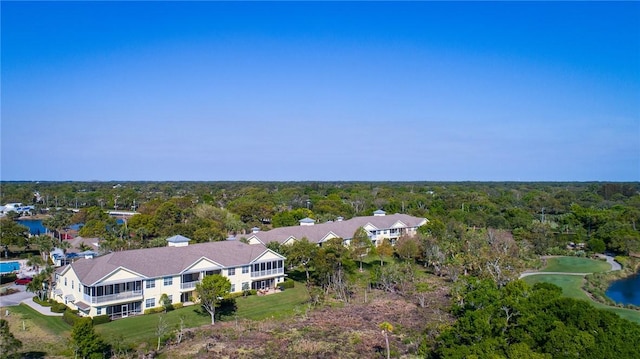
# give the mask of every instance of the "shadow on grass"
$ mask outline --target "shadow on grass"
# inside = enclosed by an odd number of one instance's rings
[[[222,320],[222,317],[230,317],[234,315],[237,311],[236,299],[226,299],[221,302],[219,307],[216,308],[215,314],[216,320]],[[198,305],[192,310],[199,316],[210,317],[210,314],[202,306]]]
[[[22,359],[41,359],[46,358],[47,353],[43,352],[35,351],[30,351],[28,352],[22,353],[20,357]]]

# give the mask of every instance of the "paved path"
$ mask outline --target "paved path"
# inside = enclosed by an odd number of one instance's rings
[[[613,259],[615,258],[609,255],[606,255],[606,261],[612,266],[611,271],[618,271],[622,269],[621,265]]]
[[[556,275],[566,275],[585,276],[593,273],[580,273],[560,272],[527,272],[520,274],[519,279],[525,277],[535,275],[543,275],[547,274]],[[616,271],[621,270],[621,266],[619,263],[615,262],[614,257],[610,256],[611,255],[606,255],[606,260],[611,266],[611,271]]]
[[[44,307],[33,301],[35,294],[27,291],[26,290],[25,286],[20,286],[13,284],[10,288],[19,290],[18,292],[8,295],[0,297],[0,306],[5,307],[16,306],[22,303],[32,308],[40,313],[44,315],[51,316],[62,316],[62,313],[55,313],[51,312],[50,307]]]

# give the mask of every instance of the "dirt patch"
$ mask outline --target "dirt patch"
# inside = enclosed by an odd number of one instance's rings
[[[446,290],[439,290],[431,295],[425,308],[420,307],[403,297],[398,295],[377,292],[368,303],[354,303],[346,304],[341,307],[326,307],[299,314],[287,320],[277,320],[226,322],[220,322],[212,327],[203,327],[189,332],[182,343],[170,345],[163,350],[163,357],[172,358],[260,358],[267,357],[290,358],[386,358],[385,340],[378,325],[383,322],[389,322],[395,327],[389,338],[391,349],[395,356],[403,356],[417,353],[419,345],[424,338],[425,329],[430,325],[449,322],[451,319],[445,310],[449,302],[446,296]]]
[[[23,359],[33,357],[54,359],[67,357],[61,355],[57,356],[55,353],[61,353],[66,347],[67,343],[60,340],[60,335],[55,335],[37,326],[32,319],[19,313],[12,312],[10,308],[1,308],[0,318],[7,320],[10,330],[14,337],[21,341],[23,345],[20,351],[23,355]],[[9,315],[6,314],[8,309]]]

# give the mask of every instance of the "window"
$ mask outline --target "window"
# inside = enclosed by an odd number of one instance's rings
[[[149,298],[151,299],[146,299],[145,303],[145,307],[148,308],[156,307],[155,306],[155,298]]]
[[[72,279],[71,284],[71,289],[74,289],[74,282]]]
[[[97,307],[97,315],[101,315],[102,313],[102,307]]]
[[[152,280],[148,280],[144,281],[146,282],[146,287],[147,289],[151,288],[155,288],[155,281],[153,278]]]
[[[245,274],[249,273],[250,269],[250,266],[243,266],[242,269],[242,273]]]
[[[173,303],[173,296],[172,295],[168,295],[168,301],[171,303]]]
[[[173,277],[164,277],[164,286],[171,286],[173,283]]]
[[[231,284],[231,286],[230,293],[234,293],[235,291],[235,284]]]
[[[242,288],[243,292],[244,290],[248,290],[250,289],[250,285],[249,282],[243,282],[242,284]]]
[[[67,286],[67,279],[65,276],[64,281],[64,285]]]
[[[229,268],[228,271],[228,276],[232,276],[235,275],[235,268]]]

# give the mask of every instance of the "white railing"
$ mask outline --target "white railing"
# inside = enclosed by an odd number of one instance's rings
[[[274,269],[261,271],[252,271],[251,273],[251,277],[260,277],[278,274],[283,274],[284,272],[283,268],[278,268]]]
[[[142,290],[137,290],[135,291],[123,292],[115,294],[100,296],[90,296],[85,294],[82,299],[90,304],[99,304],[114,301],[119,301],[139,297],[142,299]]]
[[[181,283],[181,289],[191,289],[195,288],[198,283],[200,283],[200,281],[191,281],[193,282],[189,282]]]

